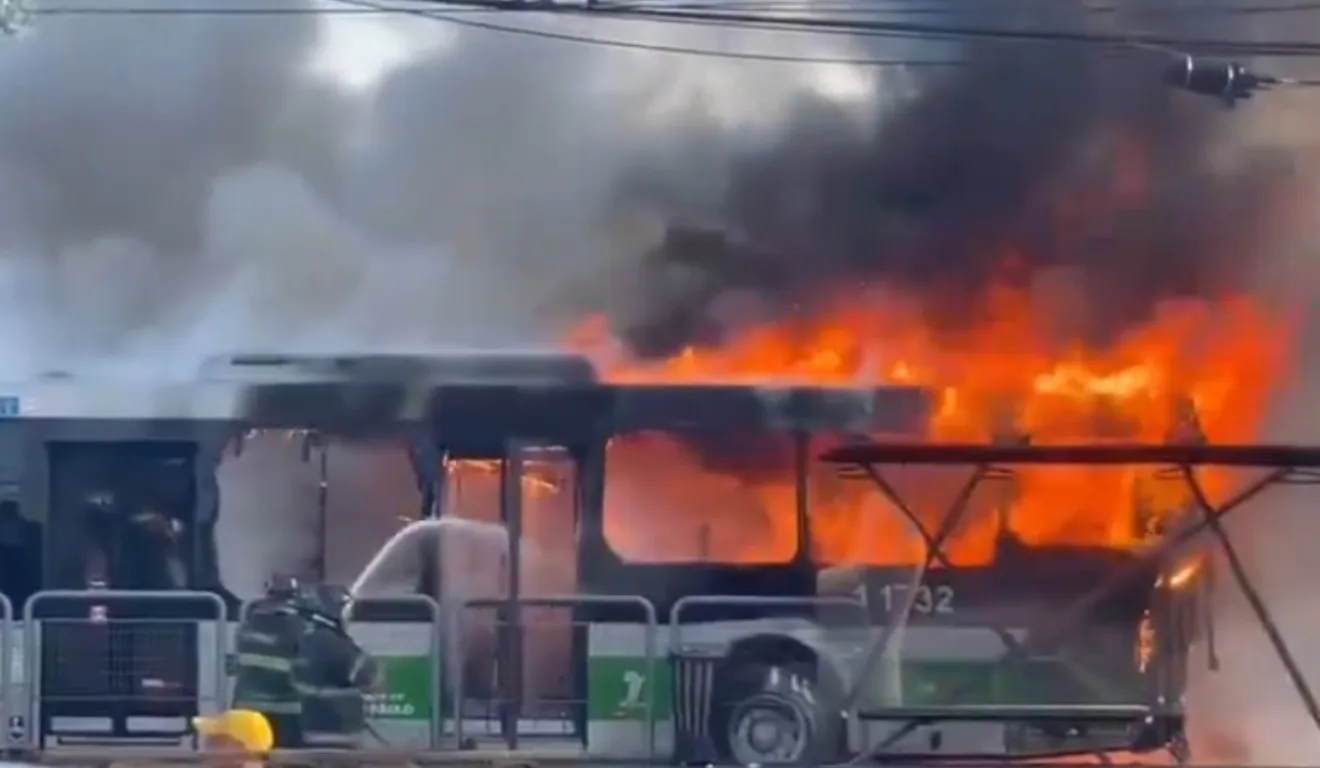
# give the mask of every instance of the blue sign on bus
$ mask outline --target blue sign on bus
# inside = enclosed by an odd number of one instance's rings
[[[21,416],[20,398],[17,396],[0,396],[0,418],[11,418]]]

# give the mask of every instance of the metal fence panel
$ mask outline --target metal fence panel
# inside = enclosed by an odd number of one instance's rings
[[[530,708],[529,714],[549,715],[547,721],[560,722],[575,720],[567,711],[587,708],[587,690],[526,700],[509,701],[503,681],[498,679],[499,670],[508,668],[509,659],[502,659],[493,646],[501,630],[507,628],[498,612],[515,601],[519,608],[523,655],[513,667],[520,671],[529,667],[567,673],[575,632],[586,625],[574,619],[553,621],[554,614],[588,605],[619,605],[636,607],[645,626],[644,655],[645,682],[637,705],[642,710],[646,758],[656,757],[656,704],[657,656],[658,616],[653,604],[642,596],[576,595],[525,597],[514,601],[498,598],[458,600],[446,642],[456,663],[450,665],[450,696],[457,740],[464,746],[472,735],[467,732],[467,721],[503,723],[501,730],[481,735],[501,735],[510,748],[518,743],[515,718],[501,717],[510,704],[518,714]],[[483,675],[491,684],[488,690],[473,696],[472,683]],[[478,655],[475,651],[476,640],[486,641],[494,652]],[[472,615],[480,609],[497,613],[491,619],[477,621]],[[549,658],[556,643],[562,643],[563,659]],[[526,674],[519,679],[518,692],[525,693]],[[581,718],[581,737],[585,737],[587,717]],[[546,680],[533,680],[536,688],[547,688]],[[522,735],[571,736],[553,732]],[[570,683],[561,673],[554,682]],[[529,654],[536,663],[527,665]]]
[[[24,663],[27,692],[28,745],[43,746],[43,711],[69,709],[75,713],[67,718],[76,721],[83,710],[99,721],[123,716],[126,723],[144,720],[143,732],[160,731],[176,737],[176,729],[149,724],[160,720],[177,721],[176,709],[205,711],[204,701],[217,710],[225,706],[226,605],[215,593],[192,591],[50,590],[34,594],[23,606]],[[217,625],[210,659],[201,652],[200,630],[207,621]],[[174,612],[190,603],[207,606],[204,616],[153,615]],[[38,616],[39,608],[56,606],[64,600],[63,616]],[[102,731],[92,730],[93,738],[106,738]],[[187,662],[195,657],[196,668]],[[210,677],[209,691],[203,683]]]

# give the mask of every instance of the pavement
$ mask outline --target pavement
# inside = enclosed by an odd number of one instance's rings
[[[469,768],[531,768],[542,765],[553,766],[581,765],[584,761],[581,755],[550,754],[540,755],[530,752],[484,751],[450,751],[422,752],[406,750],[370,749],[353,751],[335,750],[279,750],[263,757],[268,766],[445,766]],[[128,767],[197,765],[205,760],[206,754],[193,749],[165,748],[131,748],[127,747],[63,748],[24,755],[18,760],[0,761],[0,768],[38,768],[42,766],[67,766],[71,768],[124,768]]]

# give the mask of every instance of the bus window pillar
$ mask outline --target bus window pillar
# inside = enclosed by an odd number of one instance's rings
[[[793,453],[795,504],[794,510],[796,527],[797,547],[796,553],[797,562],[810,568],[814,562],[810,518],[810,491],[809,487],[811,463],[810,448],[811,435],[807,432],[799,430],[793,433]]]
[[[419,519],[437,518],[444,516],[447,497],[446,483],[448,475],[449,450],[435,444],[428,435],[422,434],[413,437],[409,444],[409,459],[416,478],[420,500]]]
[[[505,455],[500,463],[500,506],[501,520],[506,527],[508,539],[507,578],[503,604],[499,613],[500,682],[502,690],[501,723],[508,750],[518,749],[518,724],[522,707],[523,694],[522,689],[523,629],[521,620],[523,512],[522,484],[524,469],[523,453],[526,447],[521,440],[513,439],[506,443]]]

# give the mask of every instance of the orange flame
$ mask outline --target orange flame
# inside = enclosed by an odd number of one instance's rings
[[[1246,300],[1167,302],[1148,322],[1101,346],[1058,339],[1056,317],[1023,291],[999,289],[990,292],[968,331],[937,333],[908,305],[882,295],[855,297],[808,320],[750,328],[716,348],[690,347],[666,360],[643,362],[604,355],[604,322],[595,318],[576,330],[571,346],[594,354],[608,380],[619,383],[771,383],[869,387],[895,383],[925,385],[939,395],[927,437],[947,441],[989,441],[1010,432],[1029,435],[1035,444],[1113,440],[1159,442],[1204,438],[1214,442],[1251,442],[1257,434],[1271,395],[1285,373],[1290,324]],[[737,562],[784,561],[796,550],[794,485],[790,465],[744,472],[708,466],[676,436],[636,435],[614,439],[608,460],[606,535],[624,557],[655,561],[707,559]],[[954,563],[984,562],[991,557],[997,536],[1007,530],[1024,543],[1130,547],[1150,533],[1158,518],[1185,509],[1190,502],[1181,486],[1144,467],[1017,467],[1013,483],[988,482],[949,547]],[[819,559],[836,562],[905,563],[920,557],[923,545],[906,520],[867,483],[843,482],[822,468],[813,470],[810,492],[812,545]],[[912,468],[894,472],[929,530],[961,481],[949,469]],[[1202,478],[1212,492],[1223,487],[1226,472],[1207,469]]]

